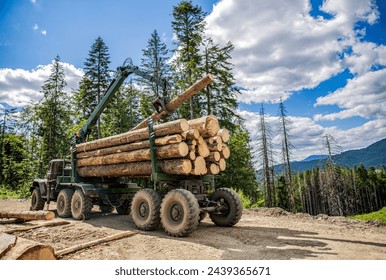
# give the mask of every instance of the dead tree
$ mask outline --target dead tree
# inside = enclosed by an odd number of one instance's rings
[[[291,150],[293,146],[290,141],[290,137],[288,133],[288,122],[286,114],[286,110],[284,106],[283,102],[280,98],[279,110],[279,114],[280,128],[282,140],[282,160],[283,164],[282,164],[286,180],[289,186],[289,199],[290,211],[295,212],[295,201],[294,186],[292,178],[291,166],[290,162]]]

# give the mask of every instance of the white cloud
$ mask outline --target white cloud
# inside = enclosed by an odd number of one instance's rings
[[[47,31],[44,29],[42,29],[41,32],[42,35],[45,36],[47,35]]]
[[[32,27],[33,30],[36,31],[40,28],[39,27],[37,24],[34,24]]]
[[[233,54],[234,72],[237,84],[245,89],[239,100],[245,102],[261,102],[269,100],[277,100],[280,96],[289,97],[289,92],[309,88],[313,88],[321,82],[326,80],[344,70],[344,64],[338,55],[357,42],[354,27],[358,21],[366,21],[372,25],[379,17],[379,13],[374,5],[374,1],[352,0],[324,1],[321,10],[333,15],[332,19],[314,18],[309,15],[311,8],[308,0],[298,0],[288,1],[276,0],[272,1],[234,0],[223,0],[214,7],[213,11],[207,18],[207,34],[219,42],[224,43],[230,41],[236,46]]]
[[[27,104],[31,101],[39,101],[42,97],[41,88],[44,83],[49,77],[52,64],[47,65],[41,65],[32,70],[14,69],[4,68],[6,69],[0,69],[0,103],[3,102],[11,106],[19,107]],[[82,70],[68,63],[62,63],[64,70],[67,87],[64,89],[70,94],[72,90],[78,87],[78,84],[83,74]]]
[[[337,142],[342,147],[344,151],[366,147],[375,142],[385,138],[386,132],[386,118],[368,121],[362,125],[347,130],[343,130],[336,127],[323,127],[310,118],[302,117],[295,117],[287,116],[288,124],[287,128],[290,136],[290,140],[294,147],[292,151],[293,156],[291,160],[302,160],[310,155],[321,154],[326,154],[327,152],[323,147],[323,135],[328,134],[333,135]],[[239,115],[243,117],[246,121],[246,127],[250,134],[253,148],[257,146],[259,114],[257,113],[245,111],[238,111]],[[276,154],[280,158],[280,137],[278,133],[278,121],[276,117],[268,116],[266,122],[270,124],[274,133],[273,141]],[[275,161],[280,162],[278,158]]]
[[[330,120],[330,121],[358,116],[369,119],[370,118],[386,118],[386,68],[377,71],[369,72],[349,80],[346,86],[338,90],[323,97],[319,97],[317,100],[316,106],[325,105],[336,105],[344,109],[336,113],[314,115],[314,119],[318,121],[321,120]]]

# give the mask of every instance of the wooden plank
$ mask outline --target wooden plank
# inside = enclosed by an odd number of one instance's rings
[[[139,232],[131,231],[124,231],[126,232],[121,232],[117,234],[112,235],[102,238],[85,243],[84,243],[67,248],[60,250],[55,251],[55,255],[58,257],[62,257],[64,255],[68,254],[73,253],[80,250],[85,249],[104,243],[132,236],[138,233]]]

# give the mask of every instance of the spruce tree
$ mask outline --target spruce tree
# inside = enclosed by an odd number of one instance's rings
[[[113,135],[126,132],[132,128],[139,123],[140,119],[139,108],[139,91],[134,86],[132,82],[130,82],[122,85],[115,97],[111,100],[110,105],[111,105],[108,114],[105,115],[104,122],[102,125],[103,130],[106,135]]]
[[[56,158],[62,158],[67,154],[69,145],[69,138],[67,133],[67,129],[70,125],[69,102],[68,96],[64,89],[66,85],[63,66],[61,65],[59,56],[57,56],[53,62],[50,75],[48,79],[42,87],[42,92],[44,95],[43,100],[40,106],[38,106],[38,117],[40,120],[40,134],[42,138],[42,155],[43,166],[47,166],[50,160]]]
[[[163,79],[170,81],[171,74],[169,66],[167,62],[169,59],[169,51],[165,43],[161,39],[157,31],[158,30],[154,30],[149,40],[147,47],[143,51],[143,56],[141,60],[141,67],[143,71],[144,71],[156,79],[160,81]],[[140,78],[139,80],[144,86],[144,91],[140,92],[141,114],[143,118],[145,118],[155,111],[154,110],[151,105],[151,101],[157,96],[163,96],[163,87],[155,82],[147,79]]]
[[[200,68],[201,63],[200,46],[202,45],[204,28],[205,26],[204,19],[205,15],[200,6],[194,6],[191,1],[181,1],[178,5],[173,7],[173,17],[172,26],[176,39],[176,43],[175,58],[173,62],[174,78],[177,90],[182,91],[186,89],[200,78],[202,71]],[[196,93],[190,100],[188,109],[186,106],[181,106],[179,110],[180,116],[192,119],[200,115],[199,97]]]
[[[75,98],[77,102],[77,108],[81,114],[79,121],[87,119],[100,101],[108,87],[110,82],[110,71],[109,67],[110,61],[109,49],[101,37],[98,37],[93,44],[89,53],[89,55],[84,64],[85,66],[84,70],[85,74],[80,83],[79,89],[75,94]],[[96,133],[92,133],[92,138],[101,138],[102,135],[100,127],[100,119],[98,119]]]
[[[235,80],[232,72],[233,66],[230,61],[231,59],[231,53],[235,47],[229,41],[223,48],[218,44],[214,44],[211,39],[206,39],[202,57],[202,67],[206,73],[212,74],[216,79],[203,90],[204,94],[201,99],[202,114],[215,114],[219,120],[222,126],[226,127],[231,131],[233,131],[240,118],[236,113],[237,105],[237,99],[236,95],[240,93],[235,84]]]

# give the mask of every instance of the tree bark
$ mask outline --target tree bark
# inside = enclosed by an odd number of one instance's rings
[[[82,159],[77,160],[78,167],[87,166],[97,166],[124,163],[136,162],[147,161],[151,160],[151,154],[150,149],[142,149],[129,152],[124,152],[97,157],[93,157]],[[174,144],[156,147],[156,153],[158,159],[163,159],[178,158],[185,157],[189,152],[189,146],[184,142]]]
[[[0,214],[0,218],[14,218],[22,220],[50,220],[54,219],[55,215],[54,212],[40,210],[42,211],[1,211]]]
[[[112,154],[131,151],[138,150],[150,147],[150,140],[145,140],[140,142],[136,142],[128,144],[116,146],[91,151],[87,152],[81,152],[76,155],[78,159],[107,155]],[[178,143],[182,142],[182,136],[178,134],[167,136],[160,138],[156,138],[155,141],[156,146],[158,146]]]
[[[76,145],[77,152],[84,152],[108,147],[117,146],[137,141],[146,140],[149,138],[148,128],[143,128],[136,130],[132,130],[125,133],[112,136]],[[189,130],[189,126],[188,122],[184,119],[174,121],[161,124],[153,126],[154,132],[156,137],[164,136],[178,133],[179,134],[188,130]]]
[[[78,172],[81,177],[143,177],[150,176],[152,172],[152,167],[150,161],[144,161],[146,162],[125,163],[108,165],[104,166],[90,166],[82,167],[78,168]],[[169,160],[159,161],[158,163],[162,171],[167,174],[186,175],[190,174],[192,167],[191,161],[187,159],[175,159],[173,160]]]

